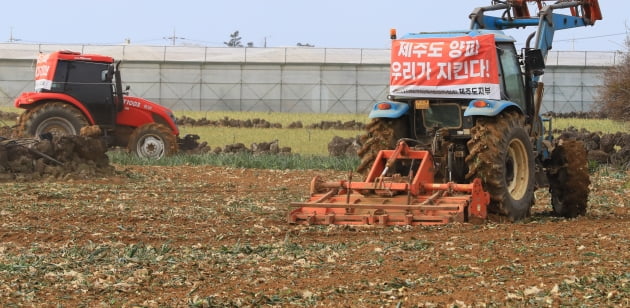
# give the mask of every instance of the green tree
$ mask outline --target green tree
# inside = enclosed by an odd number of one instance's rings
[[[234,33],[230,34],[230,39],[228,42],[224,42],[225,45],[229,47],[243,47],[241,40],[242,39],[239,35],[239,31],[237,29]]]
[[[611,119],[621,121],[630,121],[630,37],[627,37],[625,42],[626,50],[622,55],[621,61],[616,65],[607,70],[603,77],[603,86],[599,92],[599,99],[601,103],[597,109]]]

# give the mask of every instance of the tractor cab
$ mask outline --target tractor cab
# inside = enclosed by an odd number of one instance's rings
[[[95,55],[83,55],[77,52],[62,51],[46,55],[41,55],[38,59],[35,88],[36,92],[63,93],[82,103],[92,116],[95,124],[105,128],[113,128],[116,122],[115,87],[113,81],[114,75],[114,61],[111,57]]]

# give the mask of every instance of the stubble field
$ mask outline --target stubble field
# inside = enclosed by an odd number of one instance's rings
[[[318,175],[331,179],[346,177],[345,171],[262,170],[204,166],[116,166],[115,175],[87,180],[22,182],[2,183],[0,190],[0,299],[2,306],[81,307],[194,307],[323,306],[347,307],[484,306],[598,306],[627,307],[630,303],[630,234],[629,173],[602,167],[594,177],[588,215],[569,220],[549,217],[548,193],[539,190],[532,218],[520,223],[455,224],[436,227],[348,227],[294,226],[286,223],[287,204],[305,197],[311,176]]]
[[[290,202],[304,200],[311,178],[317,175],[327,179],[344,179],[348,170],[278,170],[211,166],[180,163],[176,166],[156,166],[113,163],[114,172],[104,176],[53,178],[17,178],[0,182],[0,306],[7,307],[419,307],[593,306],[630,307],[630,170],[592,164],[591,191],[587,216],[568,220],[550,216],[549,194],[543,188],[535,193],[537,201],[530,219],[516,223],[489,221],[482,225],[462,224],[428,227],[358,227],[289,225],[286,220]],[[264,129],[248,129],[272,137]],[[289,137],[304,130],[290,130]]]

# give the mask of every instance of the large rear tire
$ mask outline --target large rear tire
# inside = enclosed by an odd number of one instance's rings
[[[87,120],[81,111],[69,104],[60,102],[52,102],[43,104],[25,112],[20,119],[20,133],[24,136],[37,137],[47,133],[51,133],[56,136],[73,135],[78,135],[82,127],[89,125]]]
[[[578,216],[586,214],[590,180],[588,170],[587,152],[582,142],[574,140],[562,140],[560,144],[556,146],[551,154],[551,158],[550,163],[547,169],[547,175],[549,182],[549,190],[551,194],[551,201],[554,214],[567,218],[574,218]]]
[[[534,161],[532,149],[528,134],[525,129],[523,116],[516,112],[507,111],[497,116],[480,118],[471,130],[472,137],[467,144],[470,153],[465,160],[469,168],[467,179],[481,178],[484,188],[491,194],[491,202],[488,208],[490,212],[508,217],[512,221],[517,221],[528,217],[534,201]]]
[[[390,150],[396,148],[396,143],[399,139],[407,137],[408,125],[407,117],[398,118],[398,119],[380,118],[374,118],[371,122],[366,125],[367,132],[360,137],[361,147],[357,152],[358,155],[361,159],[361,163],[357,168],[357,172],[366,175],[380,150]]]
[[[149,123],[136,128],[129,137],[128,150],[140,158],[157,159],[176,154],[178,150],[177,138],[168,127],[157,123]]]

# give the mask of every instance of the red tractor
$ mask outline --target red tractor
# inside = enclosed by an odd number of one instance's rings
[[[21,135],[39,137],[47,133],[55,135],[77,135],[84,126],[98,126],[109,147],[126,147],[132,153],[145,158],[160,158],[177,152],[179,131],[171,110],[145,99],[129,96],[123,91],[119,68],[120,62],[115,63],[112,57],[93,54],[84,54],[67,51],[59,51],[49,54],[39,54],[35,75],[35,92],[23,92],[15,101],[15,106],[26,110],[20,117],[18,125]]]

